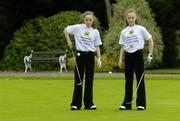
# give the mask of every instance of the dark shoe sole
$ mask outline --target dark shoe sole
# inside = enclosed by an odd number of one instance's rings
[[[145,110],[147,109],[137,108],[137,110]]]
[[[98,108],[85,108],[85,110],[96,110]]]
[[[79,109],[77,109],[71,108],[71,111],[81,110]]]
[[[121,108],[118,109],[121,110],[131,110],[131,108],[125,108],[127,109]]]

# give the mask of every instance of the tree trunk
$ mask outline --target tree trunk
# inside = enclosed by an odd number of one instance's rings
[[[108,24],[109,25],[111,17],[111,7],[110,0],[104,0],[105,5],[106,9],[107,20]]]
[[[176,58],[177,62],[177,64],[180,68],[180,30],[176,30],[175,32],[176,38],[176,46],[175,44],[177,54]]]

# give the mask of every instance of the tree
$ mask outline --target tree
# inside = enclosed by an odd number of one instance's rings
[[[146,0],[149,1],[149,4],[155,14],[156,14],[155,19],[157,23],[161,28],[162,32],[163,41],[165,48],[164,46],[163,57],[163,67],[168,68],[176,67],[177,69],[178,63],[180,63],[179,59],[176,57],[180,56],[178,49],[179,45],[179,41],[176,37],[176,31],[180,30],[180,10],[179,5],[180,7],[180,1],[178,0]]]
[[[151,67],[157,67],[160,65],[158,64],[162,62],[162,56],[163,46],[162,39],[161,35],[160,30],[156,25],[155,21],[154,20],[154,16],[151,11],[149,7],[147,2],[144,0],[117,0],[117,3],[113,5],[113,16],[109,25],[109,28],[104,38],[104,42],[105,52],[109,58],[114,58],[118,63],[120,45],[118,43],[120,32],[126,25],[125,26],[124,15],[124,11],[128,8],[134,8],[137,10],[138,16],[139,17],[141,21],[141,25],[145,26],[149,32],[153,35],[153,37],[155,44],[154,55],[154,59],[152,63],[151,62]],[[145,48],[145,58],[147,55],[148,49],[146,43]]]
[[[111,11],[111,7],[112,9],[111,5],[110,0],[104,0],[104,1],[106,8],[107,21],[108,25],[110,23],[111,15],[112,14]]]
[[[0,2],[0,60],[3,56],[4,48],[9,42],[7,41],[12,37],[12,33],[11,35],[10,32],[13,28],[13,22],[15,17],[11,18],[11,16],[9,16],[9,13],[12,12],[12,8],[13,8],[11,3],[6,2],[8,1],[3,0],[1,1]],[[9,8],[8,12],[7,9],[7,8]]]
[[[5,51],[4,57],[1,65],[3,69],[10,70],[23,70],[24,66],[23,61],[23,57],[26,55],[30,54],[30,51],[33,50],[51,51],[54,50],[66,50],[67,48],[65,38],[63,32],[64,28],[68,25],[69,25],[82,22],[81,21],[81,13],[77,12],[62,12],[58,14],[47,18],[41,16],[32,20],[25,22],[23,26],[18,30],[15,33],[13,38],[8,46]],[[45,65],[41,64],[37,64],[34,69],[40,69],[40,70],[44,69],[48,70],[57,68],[59,66],[51,64],[53,66],[50,66],[50,64]]]
[[[41,16],[34,19],[28,21],[24,23],[20,29],[16,31],[13,38],[10,43],[6,49],[3,60],[2,59],[1,65],[4,70],[22,70],[24,69],[23,58],[25,55],[29,55],[31,50],[46,51],[53,51],[64,50],[68,49],[66,40],[63,32],[64,28],[68,26],[69,25],[80,23],[82,22],[81,13],[76,11],[70,11],[68,12],[60,12],[60,13],[50,17],[46,18]],[[53,70],[58,69],[57,63],[51,64],[41,64],[35,63],[33,68],[36,70]],[[98,20],[97,23],[97,27],[100,28],[100,24]],[[9,63],[4,63],[7,62]]]
[[[53,15],[59,13],[59,11],[76,10],[80,12],[83,12],[87,10],[90,10],[94,12],[101,22],[103,27],[108,28],[107,24],[104,0],[81,0],[77,1],[73,0],[0,0],[0,49],[0,58],[1,60],[4,54],[4,51],[6,47],[10,42],[13,36],[13,34],[16,30],[20,28],[23,22],[38,17],[36,16],[41,16],[48,17]],[[111,4],[114,0],[110,0]]]
[[[28,1],[20,0],[1,0],[0,3],[0,40],[0,60],[3,56],[5,47],[9,44],[13,36],[13,32],[18,28],[19,28],[25,19],[30,19],[36,16],[36,15],[43,14],[49,15],[50,12],[54,4],[55,3],[51,0],[37,0],[39,1],[33,0],[26,0]]]

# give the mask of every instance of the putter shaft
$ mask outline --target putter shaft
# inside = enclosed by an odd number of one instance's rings
[[[143,78],[144,74],[144,71],[141,76],[140,80],[136,89],[134,93],[131,101],[130,102],[126,102],[126,104],[131,104],[133,100],[134,100],[138,90]]]
[[[82,85],[81,77],[79,71],[76,60],[75,55],[73,50],[71,49],[72,54],[74,59],[76,69],[80,82],[75,85]]]

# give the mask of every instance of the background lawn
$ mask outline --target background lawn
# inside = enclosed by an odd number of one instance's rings
[[[94,102],[97,106],[98,109],[96,111],[84,110],[84,106],[80,111],[71,111],[70,106],[71,98],[73,90],[73,75],[63,77],[25,77],[27,76],[19,77],[8,77],[6,76],[0,77],[0,121],[119,121],[180,121],[180,76],[175,76],[171,77],[161,76],[158,77],[154,76],[150,77],[146,77],[147,106],[147,110],[143,111],[137,111],[135,105],[135,100],[133,103],[133,109],[128,111],[121,111],[117,109],[122,102],[124,93],[124,78],[121,76],[119,77],[111,75],[105,75],[102,77],[95,77],[94,88]]]

